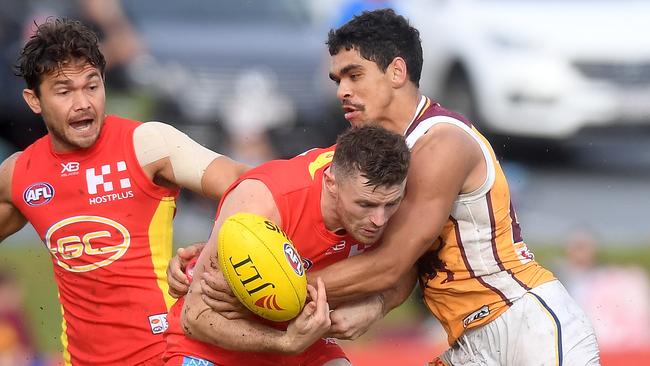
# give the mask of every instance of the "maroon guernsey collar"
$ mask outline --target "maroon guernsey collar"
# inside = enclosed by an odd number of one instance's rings
[[[431,104],[431,100],[426,96],[422,95],[417,107],[415,113],[404,134],[405,137],[408,137],[419,124],[422,120],[421,117]]]

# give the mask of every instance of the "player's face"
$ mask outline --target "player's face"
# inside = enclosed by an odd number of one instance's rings
[[[44,75],[40,87],[40,97],[36,96],[33,90],[25,89],[23,95],[32,110],[36,113],[41,114],[52,140],[55,151],[64,152],[91,147],[98,138],[103,123],[105,107],[105,93],[103,77],[97,68],[84,61],[74,60],[63,65],[57,70]]]
[[[375,62],[370,61],[362,57],[355,48],[349,50],[341,49],[338,54],[331,56],[330,77],[338,85],[337,96],[341,103],[345,118],[355,127],[371,121],[380,123],[385,120],[393,98],[393,85],[389,75],[381,71]]]
[[[398,208],[404,193],[405,183],[389,187],[373,187],[365,185],[366,179],[358,174],[354,177],[349,177],[342,180],[337,179],[336,209],[344,229],[358,241],[363,244],[371,244],[377,241],[382,235],[388,221]]]

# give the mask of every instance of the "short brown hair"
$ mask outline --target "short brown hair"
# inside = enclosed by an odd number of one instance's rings
[[[401,184],[406,178],[410,161],[410,153],[403,136],[392,132],[376,125],[367,125],[360,127],[351,127],[338,137],[332,165],[335,176],[344,176],[349,177],[359,173],[368,180],[365,185],[375,187],[388,187]]]
[[[30,38],[23,48],[15,66],[17,76],[23,77],[26,82],[28,88],[33,90],[39,96],[39,87],[42,80],[42,76],[58,69],[67,62],[78,59],[84,59],[89,63],[100,70],[101,75],[104,75],[106,61],[98,46],[98,37],[92,30],[79,21],[65,18],[49,19],[45,22],[36,26],[36,32]]]

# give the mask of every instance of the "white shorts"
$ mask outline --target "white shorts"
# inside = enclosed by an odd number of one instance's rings
[[[562,365],[566,366],[581,365],[600,365],[598,346],[593,328],[582,309],[577,305],[560,282],[556,280],[537,286],[515,302],[506,312],[486,325],[466,331],[454,345],[439,357],[446,365],[510,365],[514,366],[529,365]]]

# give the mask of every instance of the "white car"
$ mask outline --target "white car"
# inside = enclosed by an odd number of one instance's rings
[[[565,139],[573,136],[585,127],[621,124],[649,123],[650,116],[650,1],[612,0],[412,0],[400,4],[403,12],[420,31],[423,43],[424,59],[421,87],[424,92],[440,101],[447,107],[465,114],[485,131],[501,135],[553,139]]]

